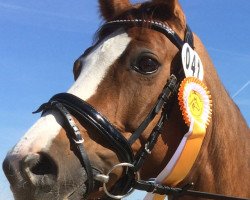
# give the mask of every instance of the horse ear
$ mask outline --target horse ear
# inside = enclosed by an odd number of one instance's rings
[[[130,0],[99,0],[100,10],[103,17],[108,21],[119,15],[123,12],[131,8],[132,6],[129,1]]]
[[[153,3],[158,4],[165,4],[168,8],[168,9],[175,18],[177,18],[182,28],[185,28],[186,26],[186,20],[185,15],[178,0],[152,0]]]

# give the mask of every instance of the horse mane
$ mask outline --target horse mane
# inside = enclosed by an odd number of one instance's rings
[[[202,146],[202,149],[195,165],[193,168],[191,173],[187,179],[190,179],[197,182],[199,189],[214,191],[221,193],[227,193],[236,196],[242,196],[243,193],[249,191],[250,184],[250,180],[245,177],[247,172],[243,173],[241,169],[249,170],[249,163],[250,153],[249,149],[250,133],[249,128],[237,105],[233,101],[223,85],[209,56],[205,48],[196,35],[195,36],[195,47],[201,58],[207,58],[202,60],[205,74],[204,81],[208,87],[211,93],[213,104],[213,110],[211,122],[208,127],[206,137]],[[239,187],[239,180],[242,182],[241,187]],[[237,176],[238,181],[234,180]]]

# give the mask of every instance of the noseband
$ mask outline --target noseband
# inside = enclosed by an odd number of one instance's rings
[[[185,189],[172,188],[161,185],[158,185],[149,181],[140,181],[136,179],[136,174],[142,166],[146,158],[151,152],[161,132],[162,127],[169,117],[174,100],[181,82],[185,78],[183,67],[179,67],[175,73],[171,74],[158,99],[151,111],[128,140],[115,127],[112,123],[85,101],[69,93],[61,93],[54,96],[46,103],[40,106],[40,107],[35,113],[43,111],[43,113],[51,109],[58,110],[64,120],[64,126],[71,144],[71,147],[85,169],[88,177],[86,195],[93,191],[95,180],[98,180],[104,183],[104,189],[106,188],[107,176],[99,176],[94,173],[89,159],[84,147],[84,140],[71,115],[72,115],[80,122],[86,124],[100,136],[104,141],[117,155],[121,163],[113,167],[126,167],[122,176],[111,190],[110,194],[106,189],[105,191],[108,197],[119,199],[123,198],[126,194],[131,192],[131,188],[162,194],[183,194],[187,193],[190,195],[198,192],[190,190]],[[160,22],[136,19],[134,20],[119,20],[108,22],[101,27],[101,31],[111,28],[124,27],[124,28],[137,27],[146,27],[143,25],[147,24],[147,28],[157,31],[165,35],[180,51],[185,43],[188,43],[193,49],[193,35],[189,27],[187,25],[184,42],[169,26]],[[134,155],[131,146],[141,135],[155,117],[161,111],[161,115],[156,125],[153,129],[145,145]],[[217,199],[227,199],[220,196]],[[196,194],[196,196],[202,197],[202,195]],[[216,195],[211,197],[215,199]],[[204,197],[209,198],[209,196]]]

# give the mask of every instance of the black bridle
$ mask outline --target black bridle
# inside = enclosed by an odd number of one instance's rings
[[[98,135],[108,144],[118,156],[121,162],[132,164],[133,168],[128,168],[112,189],[112,194],[126,194],[131,188],[162,194],[169,194],[177,196],[185,195],[189,195],[214,199],[240,199],[242,198],[228,197],[222,195],[198,192],[199,191],[188,190],[188,188],[172,188],[149,181],[135,180],[135,173],[139,171],[143,164],[145,159],[151,152],[161,132],[162,126],[167,120],[169,115],[180,84],[185,77],[183,69],[181,66],[171,75],[158,98],[157,102],[150,112],[128,140],[100,113],[94,109],[91,105],[79,98],[69,93],[61,93],[54,96],[46,103],[40,106],[40,107],[35,113],[43,111],[44,112],[53,109],[58,110],[64,119],[64,125],[67,129],[67,134],[74,152],[79,159],[82,165],[85,169],[88,177],[86,195],[93,191],[95,182],[93,168],[83,145],[84,140],[71,115],[74,115],[80,122],[87,123],[91,130],[95,130]],[[187,43],[193,48],[193,35],[189,27],[187,25],[184,42],[169,26],[160,22],[136,19],[134,20],[119,20],[108,22],[101,27],[101,31],[105,31],[105,29],[121,27],[129,28],[134,26],[143,27],[146,23],[148,28],[149,28],[162,33],[181,51],[184,44]],[[151,133],[144,146],[134,155],[131,146],[141,135],[158,113],[161,113],[158,121]]]

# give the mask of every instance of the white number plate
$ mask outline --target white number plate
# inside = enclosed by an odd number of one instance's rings
[[[201,80],[201,81],[203,80],[204,72],[202,63],[200,58],[198,54],[190,47],[188,43],[186,43],[183,45],[182,52],[182,62],[186,78],[187,77],[195,77]]]

